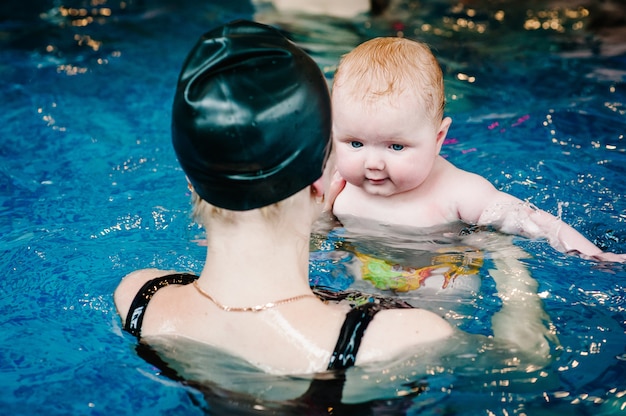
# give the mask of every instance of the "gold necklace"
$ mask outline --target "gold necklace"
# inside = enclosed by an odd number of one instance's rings
[[[197,280],[193,281],[193,285],[198,292],[200,294],[208,299],[219,308],[224,311],[231,312],[258,312],[275,307],[280,305],[289,303],[305,298],[316,298],[315,294],[305,294],[292,297],[267,303],[263,305],[258,305],[250,307],[233,307],[224,305],[218,302],[200,287]]]

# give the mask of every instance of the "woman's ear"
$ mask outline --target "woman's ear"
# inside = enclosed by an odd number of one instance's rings
[[[320,204],[324,202],[324,195],[325,193],[323,177],[321,177],[312,184],[311,185],[311,192],[313,197],[315,198],[316,202]]]
[[[187,182],[187,187],[190,192],[193,192],[194,191],[193,184],[192,186],[191,182],[187,176],[185,174],[185,178]]]

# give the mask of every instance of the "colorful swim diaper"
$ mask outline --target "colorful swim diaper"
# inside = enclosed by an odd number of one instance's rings
[[[409,267],[374,257],[361,253],[355,252],[355,256],[362,262],[361,270],[363,279],[369,281],[377,288],[383,290],[392,290],[398,292],[406,292],[418,289],[438,270],[447,269],[443,274],[444,278],[442,288],[444,289],[459,276],[477,274],[484,263],[481,251],[468,251],[451,252],[448,248],[445,253],[435,254],[432,258],[431,265],[417,268]]]

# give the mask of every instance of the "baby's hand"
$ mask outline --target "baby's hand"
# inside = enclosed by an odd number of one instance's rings
[[[331,212],[333,207],[334,202],[339,193],[342,191],[346,184],[346,182],[336,170],[332,177],[327,191],[325,197],[325,202],[323,210],[325,212]]]
[[[605,262],[626,263],[626,254],[620,254],[609,252],[601,252],[601,251],[597,253],[592,255],[584,254],[577,250],[569,250],[566,254],[572,255],[576,255],[586,259],[594,261]]]
[[[601,253],[591,256],[591,259],[594,260],[605,262],[609,262],[626,263],[626,254],[620,254],[609,252],[601,252]]]

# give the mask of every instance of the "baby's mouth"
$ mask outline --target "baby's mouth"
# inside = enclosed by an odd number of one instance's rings
[[[366,178],[367,181],[371,184],[376,185],[380,185],[386,182],[387,178],[376,179],[374,178]]]

